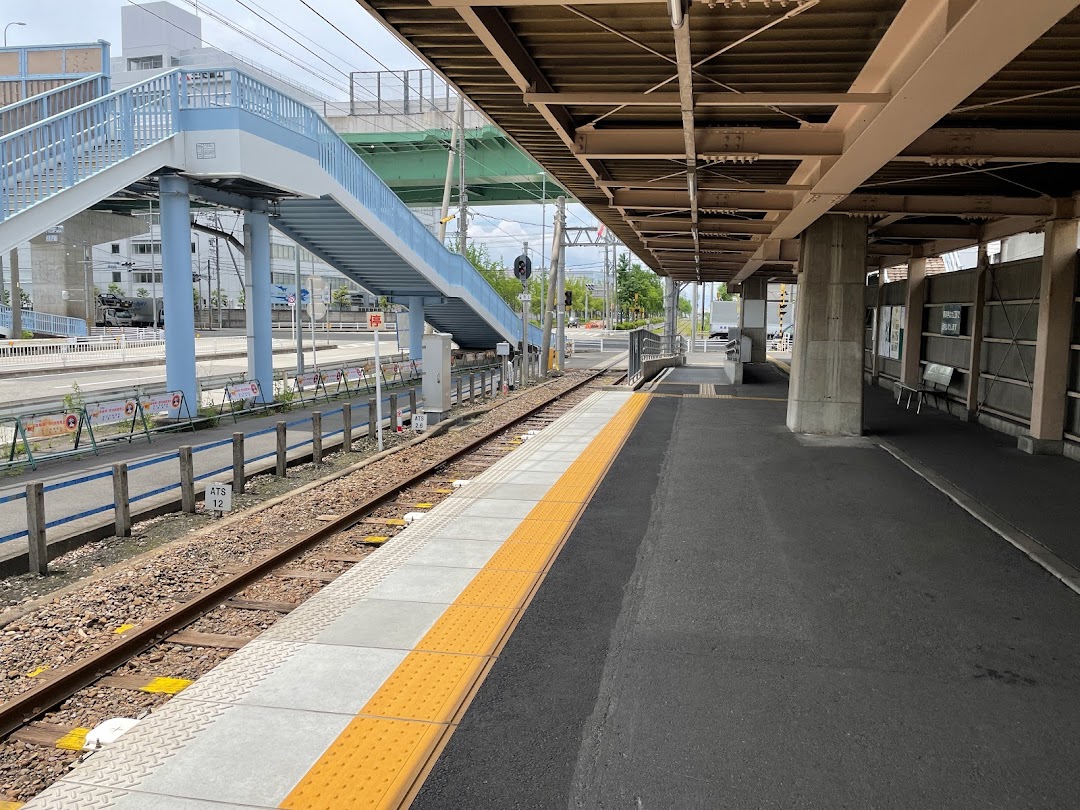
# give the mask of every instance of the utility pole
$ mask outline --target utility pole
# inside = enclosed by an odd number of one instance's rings
[[[295,270],[294,311],[296,343],[295,345],[296,355],[297,374],[304,374],[304,368],[302,313],[302,282],[300,256],[300,246],[294,243]]]
[[[552,242],[550,276],[547,286],[543,309],[541,356],[541,373],[546,374],[549,370],[549,358],[551,343],[552,319],[554,307],[554,298],[558,286],[555,277],[557,273],[560,257],[563,251],[564,233],[564,222],[559,215],[561,204],[556,213]],[[566,198],[559,197],[560,205]]]
[[[565,244],[561,244],[559,251],[559,261],[557,267],[557,288],[556,301],[557,313],[556,317],[557,329],[556,352],[556,367],[561,373],[564,369],[564,361],[566,345],[565,328],[566,321],[565,304]],[[561,196],[557,198],[557,217],[560,240],[565,243],[565,197]]]
[[[153,328],[157,329],[159,325],[158,300],[157,295],[156,270],[156,259],[154,249],[155,245],[154,241],[153,206],[153,200],[148,200],[149,212],[150,244],[150,254],[151,258],[150,262],[152,289],[152,300]]]
[[[522,324],[520,367],[521,388],[527,386],[529,374],[528,365],[529,354],[528,331],[530,303],[528,293],[528,280],[522,278],[522,298],[521,302]],[[522,255],[528,258],[528,242],[523,242]]]
[[[21,310],[22,306],[19,272],[19,258],[17,248],[12,248],[9,254],[9,260],[11,281],[10,286],[10,296],[12,316],[12,324],[11,335],[13,339],[20,339],[22,335]]]
[[[93,273],[90,252],[90,248],[87,242],[83,242],[83,265],[85,305],[86,318],[88,329],[94,322],[94,313],[92,307],[91,290],[93,285],[91,281]]]
[[[223,304],[221,292],[220,266],[219,243],[219,239],[214,236],[213,243],[214,258],[216,281],[217,307],[218,317],[218,329],[221,330],[223,323],[223,314],[222,310]]]
[[[466,183],[466,151],[464,103],[458,105],[459,157],[459,227],[458,232],[459,252],[462,256],[466,255],[467,243],[467,235],[468,195]]]
[[[449,205],[454,174],[456,151],[456,144],[458,136],[458,122],[463,116],[463,98],[459,96],[455,116],[453,120],[450,142],[448,146],[448,155],[446,175],[441,206],[439,229],[439,239],[441,244],[445,245],[446,231],[446,226],[450,218],[449,211]]]

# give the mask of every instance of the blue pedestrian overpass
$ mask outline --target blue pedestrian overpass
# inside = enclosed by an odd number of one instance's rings
[[[239,70],[168,71],[145,82],[91,100],[48,117],[28,116],[34,123],[0,137],[0,253],[87,209],[112,199],[156,194],[160,197],[163,283],[167,329],[166,366],[168,385],[195,399],[194,326],[190,287],[189,222],[192,200],[244,210],[251,368],[265,393],[271,391],[269,225],[273,226],[371,292],[409,306],[411,351],[417,355],[424,320],[465,348],[488,348],[500,341],[518,342],[521,328],[520,314],[509,306],[463,256],[448,251],[316,111]],[[22,102],[49,109],[47,96]],[[540,329],[530,326],[530,343],[540,344]]]

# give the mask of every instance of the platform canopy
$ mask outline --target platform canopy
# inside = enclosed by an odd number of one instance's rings
[[[800,233],[826,211],[869,219],[871,265],[900,263],[1034,228],[1054,217],[1075,217],[1080,175],[1080,20],[1074,0],[584,0],[569,6],[546,0],[357,0],[472,101],[656,271],[682,280],[741,280],[758,271],[780,279],[797,269]]]

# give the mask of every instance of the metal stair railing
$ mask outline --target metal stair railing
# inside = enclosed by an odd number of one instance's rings
[[[86,321],[81,319],[21,309],[22,329],[38,334],[44,334],[71,337],[85,337],[88,333]],[[7,330],[11,328],[12,320],[12,311],[9,305],[0,305],[0,328]]]
[[[11,133],[27,127],[45,119],[101,97],[110,91],[110,78],[102,74],[95,74],[48,90],[12,104],[0,108],[0,133]]]

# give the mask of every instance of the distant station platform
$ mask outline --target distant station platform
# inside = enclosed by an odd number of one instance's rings
[[[865,390],[867,437],[815,439],[786,430],[786,376],[772,363],[750,366],[737,386],[722,365],[691,360],[645,392],[605,391],[593,395],[419,521],[26,806],[26,810],[75,807],[155,808],[434,808],[1073,807],[1078,787],[1075,723],[1080,692],[1080,597],[1063,582],[1079,551],[1059,520],[1080,483],[1080,467],[1060,458],[1024,456],[989,431],[929,409],[906,411],[880,389]],[[1039,566],[1010,541],[1026,538],[1046,553]]]

